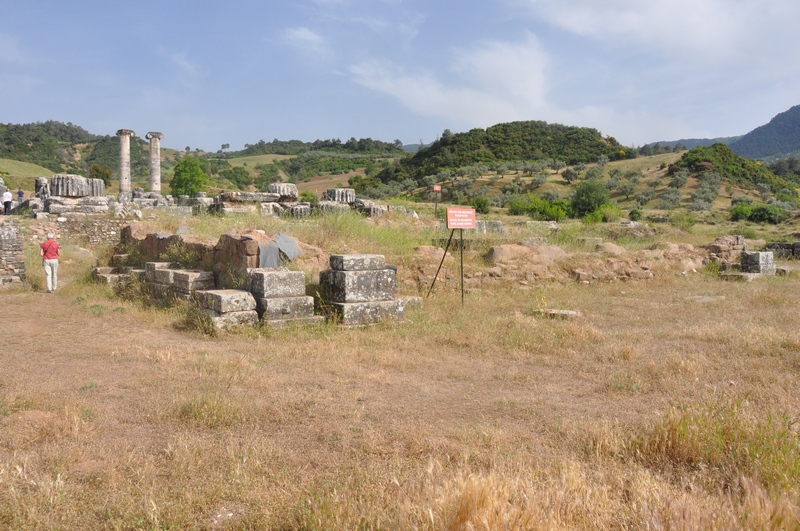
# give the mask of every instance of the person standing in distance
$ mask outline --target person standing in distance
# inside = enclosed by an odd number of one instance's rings
[[[13,198],[11,191],[7,189],[3,194],[2,198],[4,209],[4,215],[10,215]]]
[[[43,265],[46,277],[47,292],[49,293],[57,289],[58,256],[60,255],[60,246],[54,239],[54,233],[48,233],[46,241],[40,245],[40,254],[43,260]]]

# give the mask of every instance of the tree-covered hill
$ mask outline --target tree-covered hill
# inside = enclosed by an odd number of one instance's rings
[[[603,155],[613,160],[634,156],[612,137],[603,137],[596,129],[551,124],[541,121],[522,121],[494,125],[484,130],[479,128],[463,133],[454,134],[446,129],[439,139],[427,147],[422,148],[415,154],[382,171],[377,177],[383,182],[412,179],[420,183],[423,177],[448,169],[454,169],[475,164],[488,164],[500,161],[537,161],[547,159],[557,159],[572,164],[595,162]]]
[[[118,173],[119,159],[119,137],[108,135],[102,136],[92,134],[77,125],[55,121],[47,121],[27,124],[0,124],[0,157],[40,165],[56,173],[67,172],[89,176],[90,167],[94,164],[108,166],[114,173]],[[148,151],[146,142],[134,136],[131,142],[131,162],[133,175],[146,175],[148,170]]]
[[[748,133],[736,141],[729,144],[734,153],[751,158],[763,158],[800,152],[800,104],[777,115],[768,123],[759,127]]]
[[[708,147],[700,146],[687,151],[671,169],[673,173],[678,170],[683,169],[697,173],[712,171],[717,173],[723,179],[728,181],[733,185],[748,189],[752,189],[761,184],[769,185],[770,189],[775,192],[784,189],[793,190],[793,186],[788,182],[753,160],[736,154],[728,146],[718,143]]]

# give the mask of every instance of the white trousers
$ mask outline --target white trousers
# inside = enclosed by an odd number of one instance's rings
[[[47,289],[49,291],[53,291],[57,289],[57,283],[58,259],[46,259],[48,260],[43,260],[43,264],[45,272]]]

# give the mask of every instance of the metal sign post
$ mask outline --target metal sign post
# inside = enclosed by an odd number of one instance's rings
[[[447,228],[452,230],[449,238],[441,261],[427,296],[429,296],[431,292],[440,271],[456,229],[460,230],[460,262],[461,290],[462,306],[464,303],[464,279],[463,256],[463,229],[476,229],[476,213],[475,209],[469,208],[446,208]]]
[[[438,203],[440,198],[441,190],[441,185],[433,185],[433,190],[435,193],[435,218],[438,219]]]

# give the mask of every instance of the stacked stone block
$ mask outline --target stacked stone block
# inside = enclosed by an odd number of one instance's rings
[[[355,189],[345,188],[331,188],[333,189],[328,189],[323,192],[321,197],[321,201],[327,201],[339,203],[351,204],[356,201]]]
[[[251,293],[241,290],[224,289],[218,290],[196,291],[195,296],[199,305],[209,317],[214,327],[218,329],[224,329],[235,326],[255,326],[258,322],[258,315],[256,311],[256,302]]]
[[[772,252],[742,252],[741,257],[741,264],[740,269],[742,273],[758,273],[765,276],[770,276],[775,275],[776,269],[774,261],[774,257]]]
[[[104,182],[100,179],[88,179],[80,175],[68,174],[54,174],[51,178],[49,188],[49,195],[75,198],[91,196],[94,197],[101,197],[105,196],[105,187]]]
[[[194,296],[195,292],[206,290],[212,290],[216,287],[213,272],[209,271],[191,270],[176,270],[173,274],[173,289],[177,297],[184,300],[189,300]]]
[[[743,235],[728,235],[717,238],[713,243],[706,246],[710,254],[728,263],[736,261],[745,249],[745,243]]]
[[[320,272],[320,288],[325,307],[329,309],[331,318],[348,325],[363,325],[375,323],[382,320],[404,320],[408,299],[394,299],[396,284],[396,270],[386,265],[384,255],[365,255],[330,255],[330,269]]]
[[[305,274],[301,271],[291,271],[283,269],[255,268],[248,270],[246,286],[248,292],[252,293],[256,302],[256,311],[264,324],[273,327],[280,327],[293,323],[317,323],[323,321],[323,316],[314,316],[314,298],[305,294]]]
[[[0,287],[4,287],[21,284],[22,279],[25,275],[25,271],[23,247],[23,237],[18,227],[10,223],[6,223],[0,226]]]
[[[145,265],[145,281],[148,292],[156,299],[163,299],[174,293],[173,285],[175,269],[171,269],[172,264],[169,262],[147,262]]]
[[[268,185],[268,193],[273,194],[277,194],[279,197],[279,202],[296,202],[300,196],[296,185],[292,183],[272,183]]]

